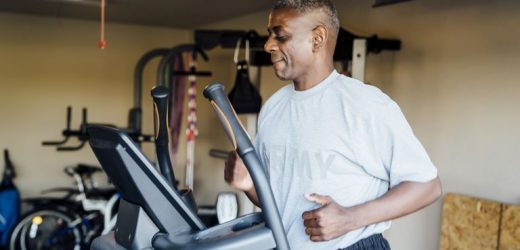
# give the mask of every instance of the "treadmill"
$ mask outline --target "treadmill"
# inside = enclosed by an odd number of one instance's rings
[[[225,94],[223,84],[213,83],[205,88],[203,95],[209,99],[235,149],[243,160],[253,180],[261,206],[262,212],[249,214],[210,228],[206,227],[197,215],[192,203],[186,202],[182,192],[178,191],[152,164],[127,134],[114,128],[99,126],[93,126],[88,128],[90,146],[101,165],[122,197],[115,230],[108,234],[94,239],[91,249],[208,249],[279,249],[283,250],[290,249],[273,194],[262,167],[250,140]],[[158,107],[165,107],[158,104],[154,95],[156,119],[166,119],[166,109],[157,110]],[[166,88],[156,87],[156,92],[160,92],[160,96],[164,100],[168,93]]]

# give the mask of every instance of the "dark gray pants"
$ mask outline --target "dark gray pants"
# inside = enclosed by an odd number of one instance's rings
[[[383,234],[376,234],[361,240],[346,248],[340,249],[343,250],[389,250],[391,249],[389,244],[387,240],[381,235]]]

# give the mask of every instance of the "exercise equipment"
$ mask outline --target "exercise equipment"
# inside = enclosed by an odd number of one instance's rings
[[[259,93],[260,85],[260,70],[259,66],[267,65],[264,61],[270,61],[270,55],[262,51],[264,41],[254,30],[244,31],[204,31],[196,30],[195,37],[197,43],[201,42],[201,46],[210,49],[220,44],[224,48],[234,48],[234,53],[233,60],[237,69],[234,85],[228,95],[230,101],[236,112],[243,115],[245,128],[250,136],[255,137],[257,130],[257,124],[258,114],[261,108],[262,103],[262,99]],[[248,214],[259,209],[249,200],[245,194],[240,193],[240,214]],[[244,58],[239,60],[240,50],[243,48]],[[250,76],[250,69],[252,70],[253,79]],[[251,69],[249,65],[257,66]],[[202,39],[204,38],[213,38],[211,39]]]
[[[134,70],[134,104],[128,113],[128,120],[127,127],[123,129],[131,138],[139,144],[142,142],[151,142],[153,137],[142,133],[142,83],[144,68],[151,60],[158,57],[162,57],[161,63],[158,72],[158,77],[159,85],[166,85],[166,80],[165,75],[168,71],[168,67],[172,62],[173,57],[180,53],[189,51],[200,54],[207,60],[207,55],[198,47],[194,45],[182,45],[172,48],[162,48],[154,49],[144,54],[138,61]],[[67,109],[66,122],[66,128],[62,130],[63,139],[59,141],[44,141],[41,145],[48,146],[56,146],[58,151],[72,151],[82,149],[88,140],[87,127],[91,125],[111,126],[116,127],[115,125],[100,123],[91,123],[87,121],[87,108],[82,108],[82,122],[77,130],[71,129],[71,115],[72,109],[69,105]],[[72,136],[79,140],[79,145],[70,146],[66,146],[66,144]],[[194,73],[208,75],[208,72],[189,72]],[[176,72],[176,74],[181,74],[184,72]]]
[[[234,49],[234,54],[233,58],[236,69],[236,75],[234,84],[228,96],[230,101],[237,113],[243,114],[245,128],[250,136],[254,137],[256,135],[257,115],[261,107],[262,100],[258,90],[260,89],[260,66],[270,65],[270,55],[263,51],[263,46],[265,42],[264,38],[258,35],[257,31],[251,30],[196,30],[194,33],[196,43],[201,47],[207,50],[220,46],[226,49]],[[246,194],[240,193],[240,214],[247,214],[259,209],[247,198]],[[239,60],[240,50],[243,48],[244,58]],[[253,77],[250,77],[250,70]]]
[[[137,142],[148,142],[152,140],[151,136],[142,134],[142,111],[141,107],[142,95],[141,91],[142,87],[142,77],[145,65],[153,58],[166,54],[169,50],[167,49],[159,48],[148,52],[139,59],[134,71],[134,107],[129,110],[128,117],[127,133]],[[67,107],[66,122],[66,128],[61,132],[64,138],[60,141],[46,141],[42,142],[42,146],[57,146],[57,151],[72,151],[81,149],[85,144],[88,139],[87,127],[94,124],[87,122],[87,108],[82,108],[82,121],[78,130],[74,130],[70,128],[72,107]],[[68,142],[71,137],[75,137],[79,140],[80,144],[75,146],[63,146]],[[98,125],[103,125],[99,123],[95,123]]]
[[[175,178],[169,154],[169,141],[167,121],[168,119],[168,110],[167,106],[168,100],[168,90],[163,86],[157,86],[152,89],[151,93],[154,103],[154,117],[156,145],[156,152],[159,168],[163,177],[167,180],[171,187],[177,190],[177,186],[175,184]],[[179,191],[183,200],[193,211],[197,212],[197,206],[191,189],[184,189]]]
[[[264,212],[247,215],[217,226],[206,228],[194,211],[183,199],[180,194],[152,165],[129,137],[124,133],[111,127],[95,126],[87,128],[90,138],[89,142],[97,158],[121,194],[122,198],[115,232],[99,238],[92,244],[92,249],[142,249],[146,248],[169,249],[289,249],[289,247],[272,192],[249,139],[236,117],[223,91],[223,86],[219,84],[205,88],[204,95],[211,100],[219,115],[235,147],[243,159],[251,174]]]
[[[186,136],[187,140],[185,179],[186,189],[190,190],[191,199],[194,188],[195,146],[196,139],[198,132],[196,125],[197,121],[196,110],[196,96],[197,92],[196,87],[197,77],[204,77],[211,76],[211,71],[198,71],[196,62],[201,56],[203,60],[208,61],[209,59],[205,52],[197,45],[186,44],[188,45],[179,45],[163,56],[159,65],[157,72],[157,77],[159,85],[168,87],[171,96],[168,107],[170,107],[169,117],[170,125],[170,154],[171,164],[175,170],[174,162],[175,163],[179,141],[180,130],[183,119],[183,108],[185,96],[186,80],[189,82],[188,91],[188,107]],[[214,205],[205,205],[196,207],[198,215],[206,226],[211,226],[228,221],[237,217],[238,213],[237,197],[235,193],[225,193],[218,194]],[[187,64],[187,69],[183,66]],[[173,66],[173,72],[170,70]],[[186,58],[187,62],[183,59]]]
[[[104,126],[117,127],[111,124],[97,123],[89,123],[87,120],[87,109],[85,108],[82,109],[82,120],[80,125],[77,130],[71,129],[71,116],[72,110],[71,106],[67,106],[66,124],[66,128],[62,131],[63,139],[60,141],[43,141],[42,144],[44,146],[56,146],[58,151],[71,151],[80,150],[85,144],[88,140],[87,127],[93,125],[100,125]],[[128,128],[121,128],[126,133],[135,141],[139,144],[142,142],[148,142],[152,141],[152,137],[141,133],[141,125],[135,122],[140,120],[141,110],[131,109],[128,116]],[[71,137],[75,137],[79,140],[79,144],[74,146],[63,146],[68,142]]]
[[[350,62],[350,76],[361,81],[364,81],[365,73],[365,65],[367,54],[379,54],[382,50],[396,51],[400,50],[401,44],[400,40],[390,39],[381,39],[376,34],[369,37],[359,36],[343,29],[339,29],[338,40],[334,57],[334,61],[342,61],[346,65]],[[348,70],[349,66],[344,66],[344,70]]]
[[[153,139],[151,136],[142,134],[142,111],[141,107],[142,95],[142,77],[145,65],[153,58],[166,54],[169,50],[167,49],[159,48],[148,52],[139,59],[134,71],[134,107],[129,110],[127,127],[125,131],[132,139],[138,143],[145,142],[149,142]],[[115,127],[114,125],[103,124],[99,123],[89,123],[87,120],[87,108],[82,108],[82,121],[78,130],[71,129],[71,116],[72,108],[67,106],[66,123],[66,128],[61,132],[64,138],[60,141],[46,141],[42,142],[42,146],[57,146],[57,151],[72,151],[81,149],[89,138],[87,132],[87,127],[91,125],[105,125]],[[79,140],[80,144],[75,146],[63,146],[68,142],[71,137],[75,137]]]
[[[134,77],[135,89],[142,89],[142,73],[145,66],[152,58],[161,57],[156,73],[156,78],[159,86],[153,90],[154,102],[159,107],[155,113],[164,118],[155,119],[156,124],[155,128],[162,134],[156,138],[157,160],[162,163],[158,165],[161,172],[173,186],[177,187],[177,182],[172,172],[175,168],[176,156],[182,119],[185,91],[185,79],[190,81],[190,109],[188,131],[188,144],[186,177],[185,181],[188,190],[181,191],[188,201],[193,207],[206,225],[214,225],[229,220],[232,216],[236,217],[238,206],[232,202],[236,199],[234,194],[222,193],[217,196],[215,205],[196,206],[193,197],[193,175],[194,153],[194,145],[196,133],[195,94],[196,77],[202,77],[211,76],[212,72],[198,70],[195,63],[198,57],[206,61],[210,59],[199,46],[191,44],[183,44],[170,49],[159,49],[151,50],[142,57],[137,64]],[[135,96],[135,104],[140,105],[142,96]],[[188,65],[187,70],[184,66],[184,57],[188,59]],[[165,90],[157,91],[162,87],[166,87],[170,91]],[[169,92],[172,97],[167,101]],[[140,94],[140,90],[134,92]],[[141,108],[139,105],[133,108]],[[168,134],[168,125],[170,129]]]
[[[196,93],[196,76],[202,76],[204,77],[211,76],[212,73],[208,71],[198,71],[196,67],[196,60],[199,55],[207,62],[208,56],[199,46],[192,44],[183,44],[175,47],[165,54],[160,61],[157,71],[158,86],[167,86],[170,91],[172,97],[169,102],[170,112],[170,143],[173,160],[171,166],[175,166],[177,150],[178,146],[185,92],[185,84],[181,81],[177,81],[179,77],[187,77],[190,84],[188,91],[190,99],[188,103],[189,107],[187,134],[187,152],[186,175],[185,182],[189,189],[193,190],[193,178],[195,139],[198,133],[196,129],[196,105],[195,101]],[[182,55],[188,53],[189,57],[189,70],[175,70],[171,72],[172,67],[177,63],[183,63]]]
[[[228,136],[232,143],[235,150],[243,161],[246,166],[251,177],[266,221],[266,225],[273,231],[273,235],[276,241],[278,249],[288,249],[289,247],[285,233],[273,194],[255,150],[248,135],[243,126],[240,122],[228,99],[225,97],[223,84],[218,83],[214,83],[206,87],[203,93],[205,97],[209,99]]]
[[[169,144],[167,119],[167,98],[168,94],[166,88],[162,87],[163,88],[154,88],[151,93],[153,98],[154,104],[154,123],[157,126],[154,126],[156,153],[158,165],[160,166],[160,170],[163,176],[168,182],[172,187],[176,187],[176,179],[171,165],[171,161],[169,153]]]

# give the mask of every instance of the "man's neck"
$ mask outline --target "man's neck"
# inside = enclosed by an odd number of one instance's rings
[[[312,72],[308,72],[305,77],[303,77],[300,79],[295,79],[293,82],[296,91],[302,91],[307,90],[317,85],[327,78],[332,72],[335,68],[331,65],[327,67],[321,67],[321,69]]]

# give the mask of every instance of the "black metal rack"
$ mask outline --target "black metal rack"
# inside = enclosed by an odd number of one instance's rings
[[[210,50],[219,46],[228,49],[235,49],[238,39],[244,39],[249,41],[251,52],[250,58],[251,58],[250,64],[254,66],[266,66],[271,65],[270,56],[263,49],[264,45],[267,40],[267,36],[260,35],[254,30],[195,30],[194,35],[195,43],[203,49]],[[334,56],[334,61],[350,61],[352,58],[352,51],[354,39],[367,39],[367,53],[377,54],[384,50],[396,51],[401,49],[401,41],[397,39],[385,39],[375,35],[368,37],[357,35],[345,29],[340,28]]]

